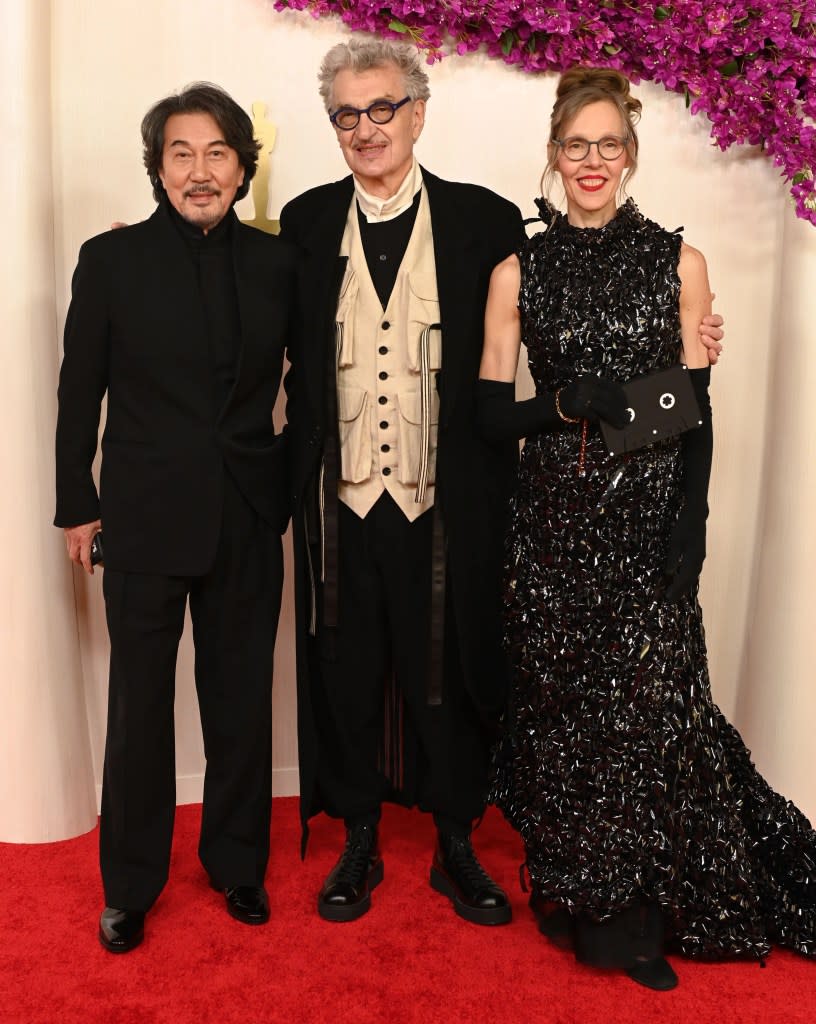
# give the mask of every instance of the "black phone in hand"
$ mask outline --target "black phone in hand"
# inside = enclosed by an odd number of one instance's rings
[[[93,539],[91,548],[90,559],[92,566],[102,564],[104,559],[103,546],[103,538],[101,532],[97,532]]]

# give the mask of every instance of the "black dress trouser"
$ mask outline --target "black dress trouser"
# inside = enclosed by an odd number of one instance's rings
[[[100,830],[100,859],[107,906],[148,911],[167,881],[175,805],[174,695],[176,661],[188,598],[195,646],[195,678],[206,760],[199,856],[206,871],[218,886],[262,885],[268,857],[271,804],[271,692],[274,644],[281,599],[282,557],[280,534],[258,517],[225,473],[222,525],[214,561],[206,576],[174,577],[104,570],[103,585],[111,650],[108,717]]]
[[[328,814],[346,819],[346,824],[377,821],[382,800],[392,798],[432,811],[438,828],[468,835],[472,820],[484,813],[489,749],[487,733],[464,686],[451,604],[446,608],[443,701],[438,707],[426,703],[431,584],[432,511],[410,523],[386,491],[363,519],[339,503],[339,620],[331,656],[320,657],[321,636],[313,641],[312,657],[315,665],[313,697],[319,740],[318,786]],[[417,781],[416,792],[404,792],[383,770],[385,695],[393,678],[402,700],[403,721],[404,755],[413,762],[404,766],[406,778]]]

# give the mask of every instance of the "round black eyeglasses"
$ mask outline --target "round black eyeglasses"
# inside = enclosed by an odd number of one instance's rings
[[[569,160],[577,162],[586,158],[590,151],[591,146],[596,145],[600,158],[611,160],[618,158],[623,152],[629,139],[611,135],[607,135],[598,140],[589,140],[577,136],[564,139],[552,139],[552,142],[560,147],[565,157]]]
[[[348,106],[341,107],[333,113],[329,114],[330,121],[338,130],[349,131],[357,127],[362,115],[366,114],[373,123],[379,125],[389,123],[394,117],[398,109],[410,101],[411,97],[407,96],[401,100],[395,103],[382,99],[376,100],[365,109],[361,109]]]

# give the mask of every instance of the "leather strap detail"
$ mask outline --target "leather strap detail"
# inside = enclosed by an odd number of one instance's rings
[[[415,494],[415,503],[421,504],[425,499],[429,473],[431,426],[432,383],[430,368],[430,331],[442,329],[440,323],[426,325],[423,329],[420,338],[420,369],[421,437],[420,460],[417,478],[417,486]]]
[[[336,628],[338,620],[338,566],[339,550],[338,505],[339,451],[336,368],[337,354],[341,349],[343,325],[337,322],[335,347],[327,346],[327,430],[321,472],[321,484],[319,493],[321,526],[321,579],[323,586],[323,627]]]
[[[431,581],[429,647],[427,678],[427,704],[434,706],[441,705],[443,697],[445,617],[446,603],[446,542],[442,510],[437,501],[432,510],[433,519],[431,549]]]

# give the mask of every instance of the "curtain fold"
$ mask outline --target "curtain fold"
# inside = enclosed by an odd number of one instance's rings
[[[51,151],[51,21],[49,0],[31,0],[25,3],[3,4],[0,26],[0,93],[3,97],[0,135],[6,143],[4,160],[0,161],[0,192],[4,197],[4,241],[0,266],[0,298],[3,312],[0,333],[3,495],[0,517],[4,567],[0,624],[0,707],[0,842],[43,842],[67,838],[89,830],[96,823],[96,807],[72,573],[60,531],[51,526],[54,504],[53,444],[58,356],[54,269],[53,193]]]
[[[811,298],[816,280],[816,230],[795,216],[789,204],[785,211],[776,336],[772,338],[774,357],[769,367],[767,423],[763,458],[760,521],[755,540],[757,576],[744,648],[744,664],[737,695],[736,723],[753,751],[755,761],[775,787],[795,802],[812,820],[816,820],[816,779],[813,736],[816,729],[816,669],[813,664],[816,635],[816,426],[813,415],[816,398],[816,339]]]

